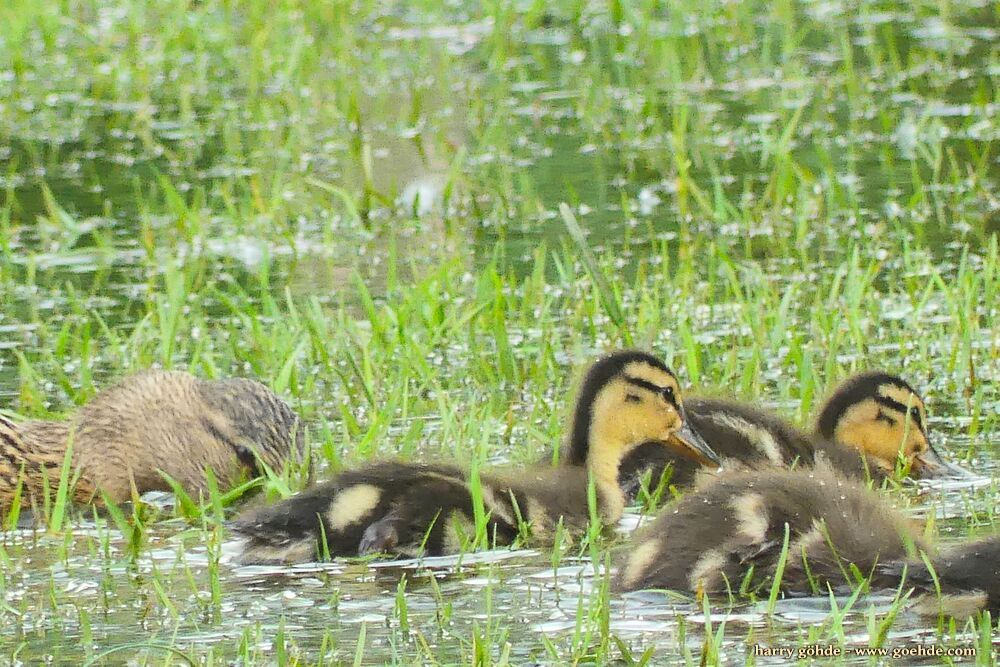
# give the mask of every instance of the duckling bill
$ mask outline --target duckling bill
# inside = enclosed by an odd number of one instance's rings
[[[259,474],[258,460],[279,471],[301,441],[302,428],[296,415],[287,404],[259,382],[243,379],[205,381],[180,371],[150,370],[133,375],[105,390],[65,421],[30,420],[19,423],[0,416],[0,510],[8,508],[21,481],[25,501],[40,504],[46,493],[54,493],[70,442],[72,446],[71,470],[78,479],[73,491],[73,500],[80,503],[101,502],[100,491],[116,502],[130,500],[133,491],[171,490],[160,471],[168,475],[190,494],[207,493],[206,469],[211,469],[221,490],[229,489],[248,477]]]
[[[687,414],[690,423],[723,459],[745,467],[809,465],[823,459],[842,473],[852,477],[881,479],[891,475],[899,460],[908,465],[911,476],[922,477],[969,474],[963,470],[944,462],[930,444],[924,402],[913,388],[900,377],[881,372],[867,372],[853,376],[841,384],[822,406],[813,434],[806,433],[771,412],[733,401],[697,397],[687,400]],[[638,491],[638,479],[647,472],[656,480],[670,467],[671,482],[679,486],[692,485],[700,465],[662,448],[640,446],[621,465],[622,482],[632,491]]]
[[[620,564],[615,586],[621,590],[656,588],[732,594],[765,589],[776,575],[785,552],[780,588],[788,594],[827,594],[827,589],[843,593],[862,583],[858,577],[867,577],[872,588],[892,588],[898,585],[905,570],[910,570],[909,584],[925,594],[933,591],[932,578],[920,555],[928,554],[944,591],[963,603],[946,609],[947,613],[966,615],[971,608],[997,608],[1000,593],[1000,538],[966,545],[940,556],[910,525],[879,496],[856,480],[848,479],[824,463],[813,468],[752,470],[724,473],[685,495],[636,535]]]
[[[475,531],[476,495],[481,496],[488,540],[494,544],[508,544],[527,531],[535,543],[550,543],[560,523],[571,535],[586,530],[590,517],[588,490],[593,479],[599,518],[605,525],[621,518],[626,500],[618,479],[620,462],[634,447],[647,442],[711,463],[719,459],[687,422],[676,376],[658,358],[640,351],[621,351],[595,361],[585,376],[575,406],[565,453],[559,466],[542,465],[524,470],[486,470],[473,481],[469,471],[452,466],[382,462],[342,473],[328,482],[272,506],[248,513],[235,522],[234,530],[246,539],[242,562],[297,562],[320,557],[385,552],[409,555],[438,555],[457,552]]]

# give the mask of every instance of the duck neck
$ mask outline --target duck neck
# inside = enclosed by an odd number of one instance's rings
[[[624,455],[629,447],[624,443],[613,443],[602,441],[598,447],[592,441],[589,451],[587,462],[589,471],[594,480],[598,495],[598,508],[603,518],[608,522],[617,522],[623,514],[626,503],[626,496],[619,482],[619,468]]]

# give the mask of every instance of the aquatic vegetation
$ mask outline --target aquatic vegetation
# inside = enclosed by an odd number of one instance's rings
[[[316,477],[377,456],[450,458],[480,465],[536,461],[559,440],[572,366],[613,345],[651,347],[695,386],[762,401],[795,421],[805,419],[836,381],[855,370],[880,365],[903,373],[925,395],[936,446],[985,477],[997,477],[1000,260],[997,183],[997,15],[989,3],[593,3],[342,3],[86,0],[61,4],[11,0],[0,9],[0,407],[31,418],[65,414],[113,378],[153,365],[188,370],[201,377],[253,376],[289,400],[308,424]],[[981,664],[990,662],[993,622],[922,624],[904,610],[905,593],[745,602],[609,592],[607,568],[615,541],[599,537],[549,553],[490,551],[440,561],[373,563],[357,560],[271,569],[232,567],[224,520],[231,499],[211,492],[200,498],[147,497],[147,502],[97,513],[68,506],[51,528],[18,527],[0,534],[0,660],[143,664],[398,662],[718,662],[745,659],[756,646],[979,647]],[[947,540],[996,531],[997,485],[896,490],[892,498]],[[265,493],[273,500],[303,487],[310,470],[270,476]]]

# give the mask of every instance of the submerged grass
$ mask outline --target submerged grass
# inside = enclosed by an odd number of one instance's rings
[[[485,7],[418,2],[394,9],[369,0],[346,3],[91,0],[43,3],[12,0],[0,14],[0,390],[3,406],[35,418],[63,415],[117,376],[152,365],[187,368],[204,377],[256,376],[287,397],[309,425],[314,477],[378,456],[443,458],[477,466],[556,459],[575,366],[608,347],[634,344],[655,349],[697,390],[761,400],[804,422],[836,381],[852,370],[878,365],[902,373],[929,396],[935,437],[948,453],[994,476],[1000,439],[1000,341],[997,167],[997,15],[988,4],[811,3],[488,3]],[[607,590],[607,575],[571,574],[576,566],[607,567],[611,542],[599,533],[525,560],[430,570],[370,569],[359,563],[282,574],[235,573],[225,560],[223,517],[247,489],[95,512],[69,507],[70,471],[64,466],[34,530],[7,530],[0,541],[0,660],[113,663],[126,655],[140,664],[414,662],[497,664],[524,662],[716,663],[749,658],[750,645],[899,645],[897,632],[947,646],[979,646],[978,662],[988,664],[995,630],[991,620],[922,629],[907,617],[898,593],[886,609],[857,595],[805,610],[771,592],[749,629],[718,606],[626,600]],[[995,529],[996,485],[924,505],[945,538]],[[310,471],[268,471],[264,495],[273,501],[304,486]],[[486,515],[478,515],[470,546],[489,544]],[[4,527],[16,527],[23,509],[15,502]]]

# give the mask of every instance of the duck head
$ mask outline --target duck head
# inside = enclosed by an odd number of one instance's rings
[[[841,384],[826,403],[817,421],[817,431],[823,436],[853,447],[873,458],[880,465],[891,471],[899,459],[909,464],[910,472],[917,477],[926,478],[967,473],[944,461],[934,449],[928,435],[925,403],[917,392],[901,377],[875,370],[853,376]]]
[[[618,471],[622,459],[637,446],[653,442],[703,464],[719,466],[720,460],[717,455],[687,421],[677,377],[662,361],[649,353],[633,350],[625,350],[611,353],[597,360],[586,372],[577,398],[568,450],[568,464],[588,466],[604,496],[621,496],[620,503],[624,507],[624,496],[619,486]]]

